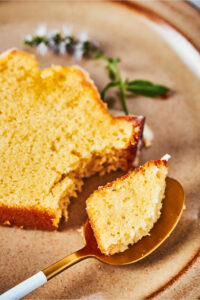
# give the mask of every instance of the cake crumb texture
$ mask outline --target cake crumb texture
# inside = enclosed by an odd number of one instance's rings
[[[102,253],[108,255],[122,252],[128,248],[128,246],[137,242],[144,236],[148,235],[150,230],[158,219],[159,218],[166,185],[165,181],[168,171],[168,165],[166,160],[147,161],[147,163],[124,176],[100,188],[96,191],[87,199],[86,204],[87,213],[98,244],[98,246]]]
[[[76,197],[83,183],[81,179],[96,173],[102,174],[119,169],[125,170],[129,168],[135,156],[138,142],[141,137],[144,120],[140,120],[136,117],[124,118],[114,118],[109,114],[94,85],[85,73],[77,67],[55,66],[41,70],[35,58],[31,54],[14,49],[0,56],[0,143],[0,223],[21,226],[53,230],[57,228],[62,214],[67,218],[67,208],[71,198]]]

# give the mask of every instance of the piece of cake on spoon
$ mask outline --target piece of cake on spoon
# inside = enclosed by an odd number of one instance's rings
[[[90,222],[92,228],[100,250],[104,254],[111,255],[126,250],[128,246],[137,242],[144,236],[148,235],[154,225],[159,218],[161,213],[162,203],[164,196],[166,184],[166,177],[168,173],[168,160],[171,156],[167,154],[158,160],[151,160],[124,176],[98,189],[87,199],[86,206],[87,211]]]

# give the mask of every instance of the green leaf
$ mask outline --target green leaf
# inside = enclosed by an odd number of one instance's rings
[[[71,45],[75,44],[76,41],[74,37],[73,36],[69,36],[71,37],[68,37],[69,41],[70,46]]]
[[[61,34],[60,33],[56,33],[56,35],[54,37],[55,43],[58,44],[60,43],[62,38],[61,39]]]
[[[33,46],[34,44],[33,40],[27,41],[29,40],[24,40],[24,44],[26,45]]]
[[[90,41],[85,41],[83,45],[84,49],[84,55],[89,56],[90,52],[92,48],[91,49],[91,45]]]
[[[102,101],[103,100],[105,100],[105,95],[108,90],[115,87],[119,86],[119,82],[109,82],[102,91],[101,94]]]
[[[157,97],[162,96],[168,92],[170,91],[170,89],[162,85],[152,83],[152,82],[145,80],[136,80],[127,82],[126,80],[125,84],[126,90],[127,91],[137,94],[149,97]]]

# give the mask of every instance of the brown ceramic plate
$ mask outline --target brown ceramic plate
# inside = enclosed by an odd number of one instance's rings
[[[83,298],[99,299],[114,298],[126,298],[139,299],[147,297],[157,297],[163,299],[198,299],[200,295],[199,277],[200,273],[200,260],[199,256],[200,242],[200,229],[199,220],[200,204],[199,199],[200,185],[200,124],[199,120],[200,108],[200,87],[197,75],[198,56],[193,48],[186,58],[190,58],[185,64],[164,39],[165,34],[157,28],[171,28],[164,22],[169,22],[172,26],[184,34],[196,48],[200,47],[199,32],[200,27],[199,14],[193,7],[184,2],[160,2],[156,1],[134,2],[121,2],[43,1],[0,2],[0,52],[12,47],[23,48],[22,41],[25,35],[33,32],[38,24],[45,21],[49,27],[61,28],[63,24],[73,24],[75,34],[84,29],[88,31],[91,38],[98,40],[108,55],[120,57],[124,76],[131,78],[143,78],[162,83],[172,88],[176,92],[170,99],[163,101],[150,99],[142,97],[129,97],[128,102],[130,113],[146,115],[148,123],[154,131],[155,139],[152,147],[142,152],[141,162],[160,157],[167,152],[173,156],[170,162],[170,176],[175,178],[181,182],[186,192],[186,209],[176,229],[164,244],[150,256],[139,262],[129,266],[120,267],[105,265],[93,259],[82,262],[61,274],[26,298],[60,299]],[[24,279],[59,259],[82,247],[83,243],[81,235],[77,230],[82,224],[86,218],[85,207],[85,200],[97,185],[102,184],[120,175],[120,172],[100,178],[95,176],[85,181],[85,186],[79,198],[72,202],[69,211],[69,221],[61,226],[60,231],[56,232],[48,232],[0,227],[0,249],[1,253],[0,276],[0,292],[3,292]],[[108,80],[101,61],[85,61],[81,64],[90,72],[100,90]],[[53,64],[70,64],[74,63],[72,59],[49,54],[44,57],[38,56],[42,68]],[[121,109],[120,103],[116,102],[114,109]],[[118,98],[118,94],[114,92],[109,95]],[[175,38],[175,44],[179,45],[180,41]],[[181,46],[184,51],[186,46]]]

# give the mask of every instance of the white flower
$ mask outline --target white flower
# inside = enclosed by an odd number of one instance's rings
[[[82,59],[84,51],[83,46],[83,44],[82,43],[78,43],[75,45],[74,52],[74,56],[75,60],[80,61]]]
[[[43,42],[42,42],[37,46],[36,50],[38,54],[39,52],[39,54],[44,56],[47,52],[48,50],[48,49],[47,45]]]
[[[54,39],[49,39],[48,41],[48,45],[52,48],[53,48],[57,45],[56,44]]]
[[[25,41],[30,42],[32,41],[33,37],[31,34],[28,34],[27,36],[26,34]]]
[[[67,26],[63,26],[62,28],[62,32],[64,37],[67,37],[72,35],[72,32],[73,26],[71,25]]]
[[[40,24],[42,25],[39,25],[35,32],[36,35],[40,37],[45,36],[47,32],[47,28],[45,24]]]
[[[63,41],[59,44],[59,52],[61,55],[65,55],[67,52],[66,47],[66,43],[67,42]]]
[[[56,36],[57,33],[58,35],[59,31],[56,29],[52,29],[48,30],[46,37],[47,35],[47,39],[51,39]]]
[[[48,41],[48,45],[51,50],[55,52],[59,51],[58,48],[59,50],[59,45],[57,44],[56,43],[54,39],[49,39]]]
[[[76,61],[80,61],[82,59],[83,55],[83,51],[81,50],[77,51],[75,51],[74,56],[74,57]]]
[[[66,45],[70,44],[70,39],[68,38],[67,37],[64,41]]]
[[[88,35],[89,34],[85,31],[81,32],[78,36],[78,38],[79,42],[83,43],[89,40]]]

